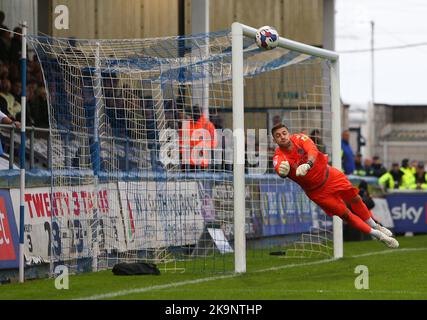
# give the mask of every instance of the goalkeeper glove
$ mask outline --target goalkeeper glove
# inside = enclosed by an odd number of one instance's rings
[[[313,164],[312,161],[308,161],[308,162],[301,165],[297,168],[296,172],[296,176],[305,176],[311,168]]]
[[[290,170],[290,166],[288,161],[282,161],[279,166],[279,172],[280,176],[285,177],[287,176]]]

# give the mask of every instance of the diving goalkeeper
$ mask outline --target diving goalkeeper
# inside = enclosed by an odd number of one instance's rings
[[[358,189],[352,185],[345,175],[337,169],[328,165],[327,155],[319,152],[315,144],[309,137],[304,134],[290,134],[288,128],[281,123],[276,125],[272,129],[272,135],[275,142],[279,146],[276,150],[273,159],[273,164],[276,171],[282,178],[288,177],[300,185],[310,199],[314,202],[330,216],[336,215],[346,222],[352,227],[364,233],[369,234],[381,241],[389,248],[398,248],[399,244],[397,240],[392,237],[391,231],[375,222],[370,212],[358,194]]]

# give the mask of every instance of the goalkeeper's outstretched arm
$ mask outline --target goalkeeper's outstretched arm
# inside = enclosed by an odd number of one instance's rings
[[[307,162],[303,164],[302,164],[297,168],[296,173],[297,176],[305,176],[308,172],[313,166],[319,152],[317,147],[314,143],[309,137],[305,135],[301,135],[300,138],[303,142],[302,146],[304,150],[307,154]]]

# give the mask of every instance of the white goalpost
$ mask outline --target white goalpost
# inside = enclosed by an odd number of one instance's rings
[[[339,77],[339,55],[334,52],[310,46],[280,37],[278,46],[287,49],[306,54],[327,59],[331,62],[330,72],[331,76],[332,140],[332,165],[341,170],[340,144],[341,130],[341,111]],[[232,62],[233,90],[233,132],[244,131],[244,83],[243,60],[243,36],[250,37],[255,40],[257,29],[236,22],[232,24],[232,46],[233,58]],[[246,241],[244,229],[245,205],[245,198],[244,194],[245,190],[244,166],[234,166],[234,217],[235,239],[235,272],[246,272]],[[342,220],[337,217],[333,217],[333,252],[334,258],[339,258],[343,257],[343,249]],[[243,140],[238,140],[235,133],[235,150],[240,150],[235,155],[234,163],[238,163],[237,155],[241,152],[240,146],[244,146]]]
[[[331,219],[309,200],[301,188],[290,180],[278,177],[272,168],[272,155],[274,148],[269,131],[277,121],[284,121],[292,132],[320,132],[315,144],[329,156],[333,166],[340,168],[340,110],[338,57],[336,53],[281,38],[278,47],[272,50],[260,49],[255,42],[256,29],[239,23],[233,23],[231,30],[194,35],[148,39],[73,39],[42,36],[26,36],[27,41],[35,51],[42,68],[48,99],[52,165],[49,189],[50,213],[38,212],[24,219],[32,226],[25,229],[25,238],[32,238],[32,249],[24,248],[25,255],[39,257],[51,263],[51,271],[58,265],[67,265],[70,272],[96,271],[112,267],[118,262],[149,262],[159,264],[165,271],[212,272],[230,272],[243,273],[265,263],[280,264],[285,261],[269,257],[272,252],[286,252],[288,258],[343,257],[342,220]],[[39,205],[38,193],[30,196]]]

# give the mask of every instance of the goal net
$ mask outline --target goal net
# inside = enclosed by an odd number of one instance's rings
[[[31,36],[27,39],[36,52],[42,66],[48,97],[52,165],[51,176],[51,214],[39,227],[50,232],[49,250],[33,248],[31,255],[47,256],[53,267],[60,264],[68,265],[70,272],[101,270],[120,262],[152,261],[166,270],[205,271],[233,271],[237,260],[251,268],[261,265],[286,263],[270,254],[286,252],[286,256],[327,257],[333,255],[332,221],[308,199],[298,185],[275,175],[271,160],[275,148],[270,135],[271,126],[282,120],[293,133],[302,132],[312,136],[321,151],[333,157],[333,129],[331,61],[325,57],[283,47],[267,50],[258,48],[251,34],[240,35],[241,45],[239,50],[232,50],[232,32],[228,31],[188,36],[149,39],[109,40],[73,39]],[[241,120],[233,107],[233,70],[237,70],[234,64],[233,52],[240,51],[244,107]],[[236,130],[236,119],[244,122],[244,130]],[[244,184],[237,182],[240,191],[235,190],[236,174]]]

